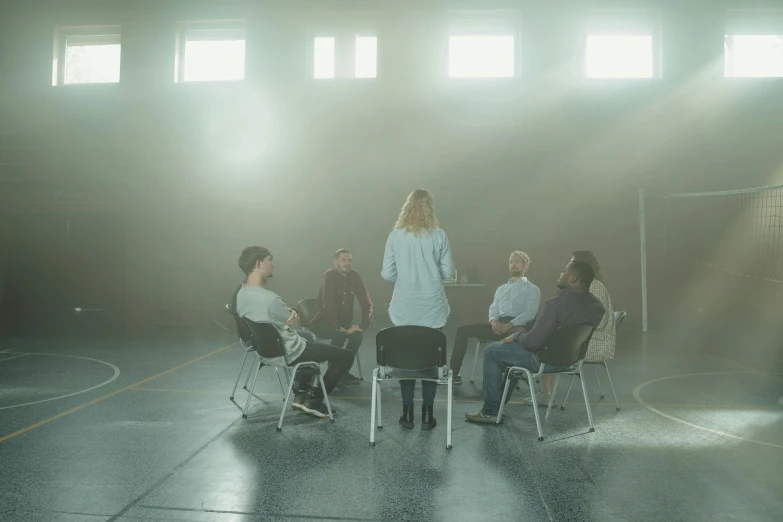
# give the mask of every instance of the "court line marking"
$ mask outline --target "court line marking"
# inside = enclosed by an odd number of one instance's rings
[[[152,510],[204,513],[247,515],[255,517],[268,518],[268,517],[331,521],[335,520],[340,521],[363,522],[382,522],[388,519],[363,518],[339,516],[326,516],[263,512],[253,511],[223,510],[200,508],[174,507],[140,504],[136,507]]]
[[[107,399],[177,370],[222,352],[238,344],[237,341],[216,350],[144,379],[135,383],[82,404],[26,427],[4,436],[0,437],[0,443],[4,442],[32,430],[45,425],[53,421]]]
[[[738,440],[775,448],[783,449],[783,445],[776,444],[757,440],[736,435],[722,431],[702,426],[696,424],[663,412],[657,409],[643,400],[640,395],[641,390],[648,385],[658,382],[675,378],[690,377],[709,375],[723,375],[738,374],[751,375],[760,373],[755,371],[735,372],[709,372],[672,375],[650,380],[639,385],[634,389],[633,394],[634,398],[645,408],[663,417],[690,427],[718,435]]]
[[[652,406],[713,409],[743,409],[767,411],[780,411],[778,406],[758,406],[739,404],[725,404],[721,405],[674,403],[648,403]],[[225,394],[226,390],[195,390],[137,387],[130,391],[140,391],[166,393],[181,393],[199,395]],[[329,395],[330,399],[364,400],[369,401],[371,397]],[[276,393],[263,393],[254,392],[253,396],[282,398],[284,394]],[[483,403],[482,399],[454,399],[452,403]],[[591,407],[600,406],[607,406],[616,407],[612,401],[591,402]],[[639,402],[620,402],[620,407],[640,407]],[[584,401],[572,401],[564,404],[571,406],[584,406]],[[399,401],[398,398],[386,397],[383,401]],[[523,404],[523,401],[512,401],[508,404]],[[552,409],[558,408],[562,402],[556,402]],[[435,399],[435,402],[447,402],[447,399]]]
[[[24,353],[20,355],[16,355],[11,357],[0,359],[0,362],[6,361],[23,357],[24,357],[30,354]],[[1,353],[11,353],[9,352],[0,352]]]
[[[36,401],[0,407],[0,411],[19,407],[32,405],[52,401],[67,398],[97,389],[109,384],[119,377],[120,371],[118,367],[108,362],[97,359],[79,356],[64,354],[38,353],[24,353],[18,357],[33,355],[37,355],[61,357],[67,357],[92,361],[100,363],[109,366],[114,372],[112,376],[107,380],[95,386],[80,391]],[[12,353],[22,353],[20,352],[9,352]]]

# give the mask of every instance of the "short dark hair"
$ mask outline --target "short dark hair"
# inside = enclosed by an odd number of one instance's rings
[[[582,287],[590,289],[589,288],[595,277],[595,273],[590,263],[576,259],[570,263],[571,270],[577,275]]]
[[[335,260],[338,259],[341,254],[350,254],[350,253],[347,249],[343,248],[341,248],[335,252],[334,257]]]
[[[238,265],[245,275],[249,275],[253,270],[257,262],[262,261],[271,255],[270,250],[264,247],[255,245],[244,248],[242,251],[238,261]]]
[[[595,255],[591,250],[574,250],[572,253],[572,257],[576,260],[583,261],[589,263],[592,267],[594,271],[594,278],[599,280],[603,282],[603,276],[600,264]]]

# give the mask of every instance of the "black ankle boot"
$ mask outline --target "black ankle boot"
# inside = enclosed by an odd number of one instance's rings
[[[414,429],[414,423],[413,404],[407,405],[403,404],[403,413],[398,422],[405,428],[410,429]]]
[[[435,428],[437,424],[436,420],[433,415],[433,406],[422,405],[422,417],[421,430],[431,430]]]

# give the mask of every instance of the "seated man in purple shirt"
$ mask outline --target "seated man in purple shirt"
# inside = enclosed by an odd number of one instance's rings
[[[471,422],[484,423],[494,423],[498,413],[503,390],[502,376],[503,365],[520,366],[536,373],[541,366],[537,354],[545,345],[547,338],[557,330],[583,324],[599,325],[606,311],[600,301],[588,291],[594,277],[594,270],[589,263],[575,260],[568,264],[558,280],[558,291],[555,297],[546,302],[533,328],[528,332],[519,332],[487,347],[484,356],[484,378],[483,383],[484,405],[478,412],[466,414],[466,419]],[[547,367],[544,371],[557,371],[557,368]],[[515,386],[510,386],[509,399]]]

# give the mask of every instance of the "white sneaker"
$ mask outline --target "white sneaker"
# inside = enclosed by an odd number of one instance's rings
[[[538,406],[548,407],[549,402],[552,394],[544,393],[540,393],[536,395]],[[532,397],[528,397],[522,400],[523,404],[532,405],[533,401]]]

